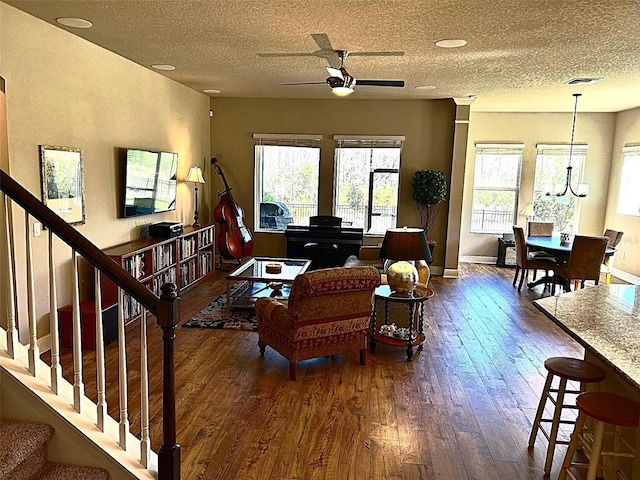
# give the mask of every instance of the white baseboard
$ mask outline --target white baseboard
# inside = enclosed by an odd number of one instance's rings
[[[615,277],[625,281],[631,284],[638,285],[640,285],[640,277],[631,274],[615,268],[613,268],[612,275]]]
[[[472,263],[487,264],[491,264],[495,265],[497,262],[497,257],[487,256],[462,256],[459,258],[459,262],[464,263]]]
[[[459,276],[458,269],[447,269],[445,268],[443,272],[443,278],[453,278],[451,279],[459,278]]]
[[[38,338],[37,344],[38,342],[38,348],[40,353],[43,353],[48,351],[51,350],[51,335],[50,333]]]

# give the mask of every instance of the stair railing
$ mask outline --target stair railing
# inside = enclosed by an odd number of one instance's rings
[[[6,292],[6,318],[7,352],[11,358],[15,358],[18,339],[16,319],[16,275],[14,217],[13,204],[23,207],[25,220],[26,278],[28,322],[29,330],[28,367],[31,374],[37,376],[39,356],[36,328],[36,299],[31,240],[32,219],[39,221],[49,231],[49,261],[51,353],[51,390],[58,395],[61,377],[55,271],[54,236],[59,238],[72,249],[72,275],[73,381],[73,404],[76,411],[81,412],[84,393],[82,370],[81,323],[78,277],[78,254],[94,267],[95,274],[97,403],[96,422],[98,428],[104,431],[107,412],[105,390],[106,386],[102,318],[101,273],[116,284],[120,301],[118,310],[119,386],[119,444],[125,451],[129,427],[127,401],[125,322],[122,298],[126,293],[142,305],[141,326],[141,398],[140,463],[147,469],[150,454],[146,321],[147,313],[154,314],[163,333],[163,436],[161,449],[158,453],[158,471],[160,480],[180,480],[180,446],[176,440],[174,353],[175,330],[180,318],[180,302],[175,284],[167,283],[161,287],[162,295],[158,297],[128,273],[90,241],[62,219],[17,182],[6,171],[0,169],[0,186],[4,208],[4,231],[6,251],[2,252],[9,267],[3,280],[7,287],[0,295]]]

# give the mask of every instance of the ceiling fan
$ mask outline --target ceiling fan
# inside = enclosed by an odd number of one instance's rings
[[[346,96],[354,92],[354,88],[357,84],[363,86],[401,87],[404,87],[405,83],[404,80],[358,80],[347,72],[343,64],[349,52],[345,50],[335,50],[334,52],[338,57],[340,61],[340,68],[334,68],[330,66],[325,67],[329,75],[324,82],[306,82],[282,83],[281,86],[293,86],[302,85],[323,84],[325,83],[329,85],[333,93],[338,96]]]
[[[312,52],[291,52],[269,53],[259,53],[256,55],[263,57],[307,57],[312,56],[324,58],[329,62],[331,66],[336,67],[337,65],[336,50],[332,45],[327,34],[325,33],[316,33],[311,35],[313,39],[320,49]],[[351,52],[350,56],[404,56],[404,51],[372,51],[364,52]]]

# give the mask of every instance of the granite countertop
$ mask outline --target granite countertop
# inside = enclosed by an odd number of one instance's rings
[[[556,296],[547,297],[534,301],[534,305],[588,350],[616,370],[624,380],[640,392],[640,285],[599,285]]]

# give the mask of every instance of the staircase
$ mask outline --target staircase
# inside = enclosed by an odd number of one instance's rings
[[[58,464],[47,461],[45,453],[45,445],[54,433],[53,427],[43,424],[4,420],[0,422],[0,480],[74,480],[78,479],[89,480],[109,480],[109,473],[101,468],[81,466]]]

